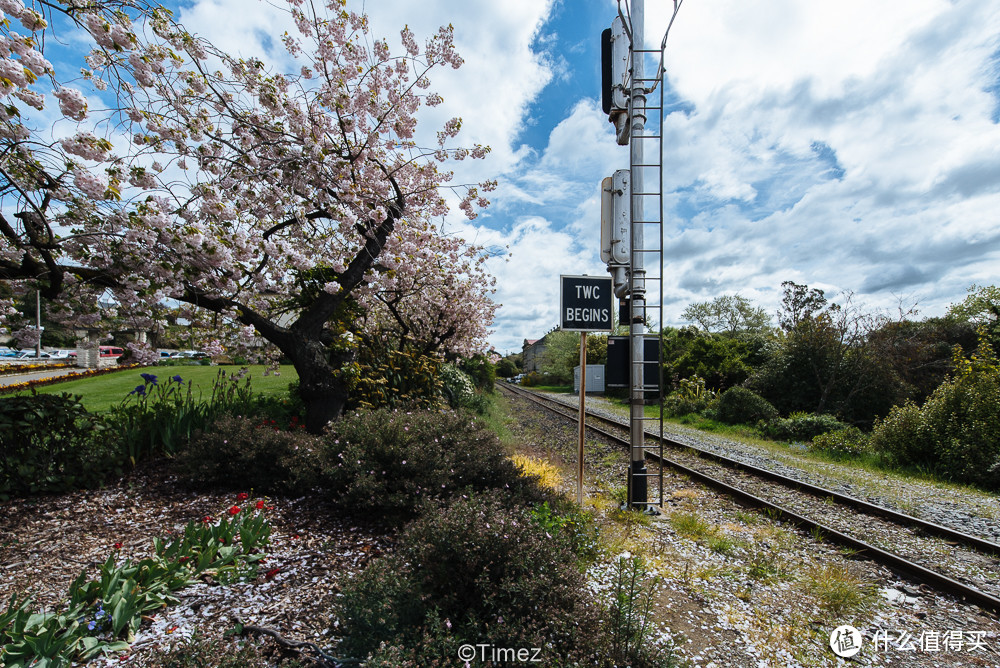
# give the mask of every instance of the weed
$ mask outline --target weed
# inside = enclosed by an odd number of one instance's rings
[[[623,507],[627,502],[628,496],[628,492],[627,487],[620,485],[615,485],[608,490],[609,495],[616,504]]]
[[[872,599],[871,585],[856,574],[849,564],[832,563],[808,569],[806,576],[806,590],[817,598],[821,607],[831,619],[838,619],[867,606]]]
[[[675,665],[672,652],[667,652],[661,656],[653,656],[657,653],[648,642],[652,597],[658,578],[646,583],[646,573],[642,559],[628,555],[620,557],[616,563],[611,605],[608,613],[607,630],[610,647],[610,656],[614,665],[661,666]]]
[[[717,553],[725,555],[729,555],[734,552],[736,545],[731,539],[725,536],[717,535],[709,538],[708,543],[708,548]]]
[[[610,511],[608,516],[614,521],[623,525],[626,529],[630,531],[640,526],[648,527],[652,524],[652,520],[650,516],[640,510],[637,510],[628,508],[614,507]]]
[[[558,490],[561,482],[561,475],[559,469],[547,461],[529,456],[519,454],[515,454],[509,458],[523,475],[529,478],[533,477],[537,479],[540,486],[553,490]]]
[[[779,508],[769,507],[762,510],[765,517],[774,522],[777,522],[783,519],[783,513]]]
[[[769,583],[787,578],[790,574],[786,565],[779,556],[766,548],[761,549],[756,546],[752,549],[750,558],[747,564],[747,574],[753,579],[765,583]]]
[[[669,518],[670,524],[679,535],[695,540],[699,540],[707,537],[713,534],[716,530],[714,526],[702,518],[697,513],[691,512],[674,512]]]
[[[697,490],[691,489],[681,489],[672,493],[671,497],[676,500],[683,502],[692,502],[700,497],[701,495]]]

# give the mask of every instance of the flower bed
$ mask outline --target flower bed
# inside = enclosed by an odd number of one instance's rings
[[[46,378],[27,381],[12,384],[0,387],[0,394],[18,392],[31,388],[45,386],[67,381],[97,376],[126,370],[134,368],[139,365],[126,366],[98,369],[88,369],[79,373],[72,374],[51,378]],[[44,368],[55,368],[50,366]]]
[[[220,584],[255,580],[265,555],[260,551],[270,543],[271,526],[264,515],[264,500],[260,499],[252,508],[232,505],[219,520],[206,516],[199,522],[191,519],[182,531],[168,533],[167,538],[153,538],[154,555],[139,559],[122,556],[123,541],[115,541],[112,554],[99,566],[99,578],[88,580],[86,569],[70,585],[68,599],[54,611],[35,613],[31,596],[13,596],[6,610],[0,611],[0,653],[15,665],[31,664],[62,665],[73,660],[89,660],[99,655],[128,651],[141,624],[152,614],[180,600],[174,593],[209,575]],[[244,493],[236,497],[240,503],[250,496]],[[264,578],[273,578],[272,569]]]
[[[62,362],[48,363],[44,362],[23,364],[14,362],[0,365],[0,375],[12,375],[22,373],[27,373],[33,371],[74,367],[76,362]]]

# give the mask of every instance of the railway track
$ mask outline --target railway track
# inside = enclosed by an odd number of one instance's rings
[[[763,510],[842,547],[869,558],[899,573],[996,614],[1000,614],[1000,585],[997,575],[1000,570],[1000,544],[912,516],[740,461],[664,438],[662,460],[656,453],[647,451],[646,458],[654,465],[672,469],[725,494],[743,504]],[[587,410],[587,429],[626,448],[630,446],[627,422],[613,420]],[[578,420],[578,414],[569,405],[520,387],[498,384],[505,390],[571,420]],[[647,434],[648,447],[656,447],[659,434]]]

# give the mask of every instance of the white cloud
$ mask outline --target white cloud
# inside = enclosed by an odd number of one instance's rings
[[[912,0],[748,3],[740,0],[688,1],[683,6],[667,46],[668,93],[681,109],[666,122],[664,157],[667,218],[667,322],[676,322],[687,303],[738,292],[776,311],[783,279],[813,285],[829,291],[855,290],[870,304],[892,306],[893,293],[920,296],[925,313],[938,312],[963,296],[969,283],[997,283],[1000,249],[996,210],[1000,207],[1000,126],[996,123],[1000,16],[991,0]],[[559,273],[603,273],[597,249],[598,181],[629,162],[588,89],[558,104],[559,119],[543,118],[557,106],[534,106],[547,85],[571,80],[570,73],[595,69],[595,63],[580,60],[579,43],[564,43],[546,19],[561,4],[515,0],[506,3],[385,0],[364,5],[372,16],[373,34],[398,44],[398,29],[407,23],[422,40],[450,21],[466,64],[460,70],[435,72],[431,84],[447,101],[427,116],[427,132],[453,114],[465,119],[460,142],[490,144],[494,149],[487,161],[462,163],[457,181],[501,177],[491,208],[474,224],[453,220],[452,225],[481,244],[510,247],[515,256],[507,263],[490,261],[498,278],[501,308],[493,341],[500,350],[518,349],[523,338],[537,338],[555,323]],[[267,5],[238,0],[200,0],[198,30],[216,31],[219,39],[258,47]],[[646,2],[648,43],[659,43],[670,3]],[[544,145],[521,145],[525,129],[541,118],[554,128]],[[598,3],[610,20],[615,2]],[[599,11],[584,4],[572,11]]]
[[[996,282],[1000,244],[994,231],[1000,190],[1000,128],[992,119],[998,99],[987,91],[999,74],[987,64],[1000,43],[1000,15],[986,2],[792,3],[750,4],[724,1],[713,3],[685,3],[668,47],[668,75],[676,93],[692,106],[668,119],[666,147],[668,203],[678,225],[670,229],[671,269],[679,312],[684,303],[739,291],[759,294],[769,307],[777,308],[781,280],[794,280],[830,289],[868,292],[865,300],[888,307],[901,292],[921,295],[926,311],[938,311],[962,296],[971,281]]]
[[[510,246],[510,259],[496,258],[489,261],[489,267],[498,280],[498,289],[495,300],[502,305],[499,316],[502,329],[490,340],[502,353],[519,351],[524,338],[538,338],[558,323],[559,276],[563,274],[581,274],[604,275],[603,266],[594,263],[590,249],[582,247],[575,235],[565,230],[557,230],[550,221],[540,217],[525,217],[514,222],[510,228],[495,232],[494,239]],[[485,240],[482,233],[478,240],[481,244]]]

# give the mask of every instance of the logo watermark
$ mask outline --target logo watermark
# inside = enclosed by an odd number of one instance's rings
[[[869,641],[876,651],[881,653],[898,652],[917,652],[926,653],[949,652],[974,652],[988,648],[986,631],[936,630],[925,630],[917,634],[902,630],[877,629],[872,633]],[[842,625],[833,630],[830,635],[830,648],[837,657],[851,658],[860,652],[865,641],[860,631],[849,625]]]
[[[838,657],[849,658],[855,655],[861,650],[862,644],[862,636],[859,630],[849,625],[838,626],[831,634],[830,639],[830,646],[833,651]]]
[[[498,661],[531,663],[541,663],[541,648],[515,648],[499,647],[489,644],[464,644],[459,647],[457,654],[459,659],[466,662],[477,661],[483,662],[487,661],[500,662]]]

